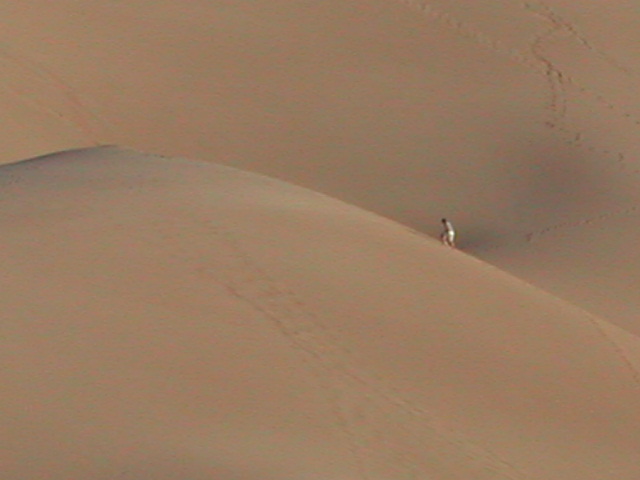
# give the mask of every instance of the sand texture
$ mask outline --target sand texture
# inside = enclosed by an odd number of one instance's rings
[[[2,229],[0,457],[0,477],[9,480],[125,479],[318,480],[637,480],[640,476],[640,227],[640,9],[631,1],[384,0],[324,1],[274,0],[32,1],[0,5],[0,122],[0,222]],[[458,230],[457,251],[438,242],[441,217],[451,218]]]

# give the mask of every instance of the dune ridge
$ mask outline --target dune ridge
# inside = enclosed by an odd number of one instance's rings
[[[121,144],[161,154],[202,158],[266,174],[319,191],[398,221],[430,236],[438,236],[438,218],[449,216],[459,228],[462,249],[577,305],[638,335],[638,259],[624,246],[636,244],[640,237],[637,138],[640,110],[637,99],[639,14],[625,2],[549,0],[521,3],[493,0],[471,5],[466,1],[415,0],[302,3],[289,0],[230,4],[222,1],[193,1],[188,8],[176,1],[117,3],[100,1],[89,7],[72,0],[51,3],[35,0],[27,6],[5,5],[0,60],[6,78],[0,86],[3,124],[2,164],[54,151],[108,143]]]
[[[638,154],[640,10],[626,1],[378,0],[303,2],[293,0],[80,2],[34,0],[2,4],[0,106],[0,223],[3,227],[0,284],[1,332],[0,469],[7,480],[44,479],[401,480],[590,480],[639,478],[640,274],[640,191]],[[458,233],[458,252],[437,243],[441,217],[452,219]]]
[[[2,356],[6,431],[1,450],[10,453],[4,478],[132,477],[258,479],[336,478],[533,479],[599,479],[614,472],[618,478],[631,480],[638,475],[638,375],[640,339],[477,259],[450,249],[393,221],[314,192],[270,178],[208,162],[160,157],[111,146],[71,151],[0,167],[3,278],[0,292],[6,336]]]

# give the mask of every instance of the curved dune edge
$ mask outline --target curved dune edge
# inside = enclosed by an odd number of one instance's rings
[[[301,478],[369,479],[565,479],[638,478],[638,410],[640,342],[638,338],[466,255],[445,248],[393,222],[316,193],[265,177],[209,163],[157,157],[110,146],[62,153],[1,167],[3,246],[2,320],[7,340],[3,352],[3,423],[8,424],[0,446],[11,454],[4,478],[138,478],[142,475],[164,478],[296,479]]]
[[[620,2],[578,2],[565,0],[475,3],[471,9],[468,1],[381,0],[305,2],[296,1],[202,2],[185,7],[183,2],[95,2],[90,7],[75,1],[35,1],[5,9],[0,53],[4,82],[0,91],[3,147],[0,164],[51,151],[110,142],[135,146],[141,150],[199,158],[257,171],[326,193],[436,236],[442,215],[455,221],[464,250],[639,335],[637,282],[640,263],[632,248],[640,240],[640,199],[637,130],[640,120],[637,78],[640,13]]]

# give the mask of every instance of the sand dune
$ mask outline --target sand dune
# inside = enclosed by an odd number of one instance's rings
[[[377,0],[303,2],[291,0],[78,2],[34,0],[2,4],[0,114],[3,243],[4,372],[9,393],[3,401],[4,478],[122,478],[337,479],[638,479],[639,314],[640,165],[637,159],[640,11],[629,1]],[[455,221],[461,251],[450,252],[435,241],[443,215]],[[97,146],[117,143],[183,161]],[[270,179],[223,166],[269,175]]]
[[[640,105],[636,96],[640,66],[637,54],[640,14],[629,2],[505,1],[378,0],[301,2],[291,0],[238,2],[213,1],[93,2],[90,6],[69,0],[55,2],[34,1],[1,7],[6,25],[0,33],[0,64],[5,75],[0,92],[3,148],[0,161],[9,162],[68,148],[115,143],[163,154],[201,158],[260,172],[317,190],[404,223],[435,237],[439,218],[449,216],[456,220],[465,250],[638,334],[638,256],[628,249],[640,239],[637,134]]]
[[[393,222],[316,193],[261,176],[203,162],[157,157],[111,147],[68,152],[1,167],[2,289],[4,343],[2,353],[4,478],[184,478],[275,479],[324,478],[347,479],[565,479],[637,478],[640,417],[637,407],[640,360],[640,341],[613,326],[465,254],[444,247]]]

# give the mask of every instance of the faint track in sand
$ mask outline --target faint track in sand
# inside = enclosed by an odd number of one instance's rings
[[[29,84],[29,76],[36,81],[33,86],[34,90],[40,90],[43,85],[45,90],[49,90],[67,106],[70,114],[64,113],[58,108],[51,106],[51,102],[45,100],[38,95],[27,93],[10,86],[5,83],[4,88],[40,109],[54,115],[76,129],[83,137],[89,140],[91,144],[96,146],[101,144],[98,124],[101,128],[110,127],[109,122],[92,110],[82,98],[80,94],[63,79],[42,64],[28,57],[24,54],[14,54],[5,47],[0,47],[0,63],[5,62],[17,68],[18,72],[23,72],[22,76],[25,84]]]
[[[561,124],[560,120],[564,120],[568,107],[566,96],[567,89],[571,88],[636,127],[640,127],[640,117],[611,101],[603,94],[584,85],[543,54],[544,41],[554,32],[564,32],[594,56],[605,62],[610,66],[628,76],[637,76],[633,71],[618,62],[605,52],[598,49],[581,33],[578,28],[541,2],[522,2],[523,11],[544,18],[551,26],[549,30],[535,36],[529,45],[529,52],[525,53],[517,49],[508,46],[467,22],[462,21],[437,6],[435,2],[428,0],[395,0],[399,3],[444,26],[460,36],[499,56],[506,58],[521,66],[528,72],[544,77],[550,91],[549,108],[552,112],[552,118],[547,122],[549,126],[561,133],[566,143],[590,152],[609,156],[627,169],[626,159],[627,154],[615,148],[602,148],[586,142],[584,133]],[[631,173],[640,173],[632,168]]]
[[[417,471],[423,476],[432,465],[452,456],[458,460],[447,465],[452,479],[505,480],[534,480],[530,476],[488,449],[475,444],[472,440],[437,421],[434,414],[410,400],[382,379],[354,365],[353,355],[343,346],[333,332],[324,327],[316,314],[290,289],[267,273],[247,251],[228,228],[211,224],[206,227],[205,238],[213,238],[211,248],[218,248],[216,264],[202,267],[197,270],[209,280],[219,283],[231,294],[261,313],[301,356],[321,385],[327,385],[328,397],[343,435],[348,440],[355,462],[359,465],[361,478],[367,480],[369,460],[364,448],[370,438],[384,436],[384,431],[371,431],[371,422],[362,419],[363,413],[375,411],[394,415],[400,412],[408,420],[394,428],[406,435],[430,436],[430,445],[418,453],[395,451],[394,455],[407,473],[404,477],[414,479]],[[378,415],[378,419],[388,415]]]
[[[593,55],[617,70],[629,76],[637,76],[637,73],[617,60],[611,55],[597,47],[581,33],[577,26],[563,17],[545,3],[538,1],[526,1],[523,5],[526,10],[538,15],[555,25],[557,29],[566,32],[577,42]]]
[[[541,34],[535,36],[529,48],[532,55],[541,66],[544,71],[545,78],[548,84],[549,96],[549,102],[547,107],[550,113],[550,119],[546,124],[551,128],[561,127],[565,122],[568,106],[564,76],[562,70],[553,63],[544,53],[544,44],[548,41],[559,31],[558,27],[555,25]]]
[[[588,152],[608,157],[631,173],[635,174],[639,173],[637,168],[629,167],[626,160],[627,156],[624,152],[612,147],[608,148],[598,147],[585,141],[586,135],[577,129],[568,126],[567,113],[568,109],[567,90],[569,86],[590,97],[610,111],[629,121],[636,127],[640,126],[640,119],[610,102],[601,94],[591,90],[578,83],[575,79],[554,62],[544,53],[544,44],[563,34],[584,47],[589,54],[601,60],[614,69],[629,77],[634,76],[633,72],[618,62],[605,52],[598,49],[585,37],[581,34],[576,26],[562,17],[549,7],[541,2],[524,2],[524,9],[541,18],[550,25],[549,30],[535,36],[529,47],[532,55],[544,68],[550,92],[549,108],[551,117],[547,125],[564,136],[565,143]]]
[[[540,74],[542,72],[539,66],[531,57],[524,54],[518,50],[507,46],[500,41],[495,39],[478,29],[468,23],[458,19],[449,13],[437,7],[434,3],[427,0],[395,0],[422,14],[425,18],[433,20],[449,29],[461,37],[481,46],[499,56],[505,57],[524,67],[531,72]]]
[[[600,214],[595,216],[571,222],[563,222],[556,224],[525,234],[525,238],[529,243],[533,243],[539,240],[540,238],[558,231],[569,229],[578,228],[584,226],[591,225],[614,218],[627,216],[635,214],[640,211],[640,207],[636,206],[632,206],[617,210]]]

